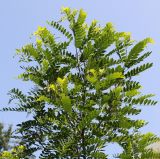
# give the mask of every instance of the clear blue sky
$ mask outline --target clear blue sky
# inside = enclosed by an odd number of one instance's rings
[[[20,47],[30,41],[29,36],[36,30],[38,25],[45,25],[46,20],[58,19],[60,16],[60,8],[63,6],[67,6],[78,9],[83,8],[88,14],[88,21],[91,21],[93,19],[97,19],[99,23],[104,24],[107,22],[111,22],[114,24],[118,31],[128,31],[132,33],[132,38],[138,41],[143,39],[146,37],[151,37],[155,40],[155,44],[148,47],[147,50],[152,50],[153,54],[148,60],[154,62],[154,67],[148,71],[142,74],[139,79],[143,86],[143,91],[146,93],[156,93],[156,99],[160,100],[160,29],[160,1],[158,0],[97,0],[54,0],[56,1],[50,0],[1,0],[0,9],[0,74],[0,103],[1,107],[6,106],[9,98],[6,94],[11,88],[16,87],[20,88],[23,90],[27,90],[28,85],[16,79],[16,78],[20,71],[18,63],[16,58],[12,59],[15,53],[15,49]],[[157,106],[153,107],[148,106],[143,108],[143,110],[139,118],[145,119],[150,123],[141,131],[145,132],[150,131],[157,133],[156,134],[160,135],[160,102]],[[7,124],[11,123],[15,124],[25,119],[27,115],[19,113],[4,113],[0,112],[0,121],[1,121]]]

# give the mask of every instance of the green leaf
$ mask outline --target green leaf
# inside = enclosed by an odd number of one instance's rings
[[[71,99],[69,98],[70,97],[64,94],[61,94],[61,100],[63,109],[69,113],[73,112],[72,111]]]
[[[123,89],[121,86],[116,87],[114,90],[113,90],[115,94],[115,96],[118,100],[120,97],[121,93]]]
[[[125,77],[128,77],[126,78],[130,77],[135,76],[144,71],[152,67],[153,65],[153,63],[148,63],[144,64],[140,66],[128,71],[125,75]]]
[[[129,67],[130,67],[130,64],[132,61],[137,59],[139,55],[144,49],[147,45],[149,43],[154,43],[153,39],[149,38],[147,38],[143,40],[138,43],[133,47],[129,53],[128,57],[126,61],[126,66]]]
[[[80,9],[79,14],[77,21],[78,24],[83,24],[85,22],[87,14],[83,9]]]
[[[49,104],[50,100],[48,97],[47,97],[43,95],[42,95],[36,100],[40,102],[43,101],[48,102]]]
[[[50,24],[48,21],[48,25],[49,24],[55,28],[59,31],[71,41],[73,39],[72,35],[69,31],[65,30],[67,29],[65,28],[60,24],[57,22],[52,21]]]
[[[91,157],[95,158],[99,159],[97,158],[102,159],[106,159],[107,157],[107,155],[105,153],[101,152],[100,152],[96,151],[98,152],[93,152],[91,153]]]
[[[77,48],[81,48],[83,41],[86,35],[86,31],[87,27],[85,23],[84,24],[86,17],[86,12],[85,12],[81,9],[79,13],[79,15],[77,21],[73,26],[73,30],[75,37],[75,45]]]
[[[88,75],[86,77],[89,82],[94,83],[97,81],[97,71],[95,69],[91,69],[88,71]]]
[[[122,79],[126,77],[121,73],[123,72],[116,72],[111,74],[110,73],[107,77],[109,80]]]
[[[126,96],[131,97],[135,96],[141,93],[136,89],[134,89],[126,92]]]
[[[42,68],[43,72],[46,72],[48,70],[49,66],[49,63],[45,58],[42,62]]]
[[[94,43],[95,48],[99,51],[102,51],[108,48],[115,40],[115,31],[113,26],[112,23],[107,23],[105,27],[102,29],[101,33],[95,40],[95,45]]]

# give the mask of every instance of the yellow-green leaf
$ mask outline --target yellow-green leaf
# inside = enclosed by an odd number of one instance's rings
[[[48,69],[49,67],[49,63],[45,58],[42,62],[42,69],[45,73]]]
[[[61,100],[63,109],[69,113],[71,113],[72,109],[71,103],[71,99],[69,98],[70,97],[64,94],[61,94]]]
[[[134,60],[135,59],[139,56],[140,52],[142,52],[149,42],[150,43],[154,43],[154,40],[151,38],[147,38],[139,42],[133,47],[129,53],[128,58],[128,60]]]
[[[97,81],[97,71],[95,69],[91,69],[88,71],[88,75],[86,77],[89,82],[94,83]]]
[[[49,90],[50,88],[51,90],[55,91],[56,87],[54,84],[50,84],[49,86]]]
[[[40,101],[50,102],[50,99],[43,95],[41,96],[36,100],[39,101],[42,102]]]
[[[126,96],[131,97],[135,96],[141,93],[137,90],[135,89],[131,90],[126,92]]]
[[[79,24],[83,24],[86,18],[87,14],[83,9],[80,9],[79,16],[77,21]]]
[[[62,86],[65,84],[69,83],[68,82],[67,78],[65,76],[63,79],[59,77],[57,79],[57,83]]]
[[[114,73],[113,73],[107,76],[109,80],[120,79],[118,78],[122,79],[126,77],[121,73],[123,72],[116,72]]]
[[[116,98],[119,98],[123,88],[120,86],[119,86],[115,88],[114,91]]]

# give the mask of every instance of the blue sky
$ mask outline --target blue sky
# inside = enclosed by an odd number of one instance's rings
[[[159,80],[160,74],[160,17],[159,19],[160,11],[160,0],[103,0],[99,1],[93,0],[79,0],[75,1],[71,0],[59,0],[55,1],[51,0],[13,0],[15,1],[7,0],[1,0],[0,9],[0,57],[1,55],[0,64],[0,97],[1,101],[0,103],[1,107],[6,106],[9,98],[6,94],[10,89],[15,87],[20,88],[23,90],[27,90],[28,84],[16,79],[17,76],[20,72],[19,65],[17,62],[17,58],[12,59],[15,54],[15,49],[19,48],[30,41],[29,36],[36,30],[38,25],[46,25],[46,20],[57,20],[60,16],[60,8],[63,6],[67,6],[78,9],[83,8],[88,14],[88,21],[91,21],[93,19],[97,19],[101,25],[107,22],[112,22],[118,31],[124,31],[131,32],[133,39],[138,41],[143,39],[146,37],[151,37],[155,40],[155,44],[148,46],[146,50],[153,50],[152,56],[148,60],[154,62],[154,67],[148,71],[142,74],[139,79],[143,86],[143,93],[152,93],[156,94],[156,99],[160,100],[160,84]],[[139,118],[145,119],[150,123],[141,131],[145,132],[150,131],[154,132],[160,136],[160,126],[159,122],[160,114],[160,103],[153,107],[148,106],[142,108],[143,110]],[[10,113],[0,112],[0,121],[1,121],[7,124],[13,123],[14,124],[18,123],[23,120],[26,119],[26,115],[22,113]]]

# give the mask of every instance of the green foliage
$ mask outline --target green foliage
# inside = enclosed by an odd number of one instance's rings
[[[129,67],[133,66],[136,62],[137,64],[136,60],[137,61],[139,55],[144,49],[147,45],[149,43],[154,43],[153,39],[149,38],[147,38],[141,41],[133,47],[129,53],[127,60],[126,66]],[[145,55],[141,56],[141,58],[144,57],[144,56]]]
[[[141,110],[137,105],[155,105],[157,102],[151,99],[152,94],[146,95],[142,95],[140,91],[141,87],[140,83],[133,78],[151,67],[153,63],[142,63],[151,53],[149,52],[143,52],[147,44],[152,42],[152,38],[147,38],[134,45],[134,41],[131,38],[129,33],[121,32],[117,32],[111,23],[107,23],[104,27],[99,26],[95,20],[89,25],[85,22],[87,15],[82,9],[79,11],[68,8],[62,8],[63,18],[59,21],[48,22],[48,24],[59,32],[66,38],[58,41],[56,34],[54,34],[45,27],[38,27],[38,29],[34,34],[37,38],[35,43],[29,44],[17,50],[21,63],[27,63],[27,67],[20,67],[25,71],[18,77],[24,81],[33,81],[34,87],[25,95],[18,89],[10,90],[11,100],[18,100],[16,108],[4,108],[4,110],[21,111],[26,111],[32,114],[33,119],[20,123],[17,132],[21,134],[22,140],[21,144],[26,146],[25,153],[32,155],[36,150],[41,150],[40,159],[51,158],[102,158],[106,159],[107,157],[103,150],[106,145],[111,142],[117,142],[123,147],[124,152],[118,156],[123,159],[129,159],[136,155],[136,159],[139,155],[144,156],[147,154],[152,154],[152,150],[144,151],[146,145],[153,137],[152,135],[130,134],[131,130],[137,130],[147,124],[142,120],[133,120],[131,116],[140,114]],[[62,24],[64,20],[68,20],[69,26],[67,30]],[[137,150],[133,152],[133,139]]]
[[[24,147],[22,146],[16,146],[18,147],[14,147],[10,152],[8,151],[3,151],[0,155],[0,159],[22,159],[21,156],[22,152],[23,154]]]
[[[25,147],[21,145],[19,146],[15,146],[15,147],[10,150],[12,151],[4,151],[0,153],[0,159],[35,159],[35,156],[32,156],[28,158],[26,154],[24,157],[24,153]]]
[[[119,155],[118,154],[116,158],[127,159],[133,158],[136,159],[156,159],[160,158],[160,153],[156,152],[153,152],[151,148],[147,147],[153,143],[158,141],[159,139],[152,133],[141,134],[137,132],[133,132],[135,133],[128,135],[128,137],[127,138],[117,137],[117,140],[119,144],[123,147],[124,151]]]
[[[10,150],[12,147],[10,141],[11,143],[12,131],[12,126],[10,125],[7,130],[6,128],[5,130],[4,125],[3,123],[0,123],[0,152],[8,150]]]

